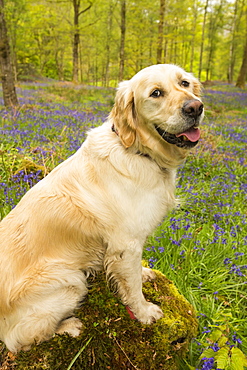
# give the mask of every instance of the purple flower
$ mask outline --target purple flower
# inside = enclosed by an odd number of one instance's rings
[[[217,343],[214,343],[213,345],[208,348],[210,348],[214,350],[212,351],[216,352],[220,350],[220,348]]]
[[[235,255],[235,259],[238,259],[238,257],[243,256],[244,256],[244,253],[242,252],[235,252],[234,255]]]
[[[204,357],[203,359],[202,357],[203,364],[201,370],[209,370],[213,369],[214,365],[214,358],[212,357],[213,358],[208,358]]]
[[[187,231],[191,226],[189,223],[188,224],[184,226],[184,229]]]
[[[202,334],[209,333],[212,331],[208,328],[206,327],[204,327],[204,331],[202,331]]]
[[[242,344],[242,340],[238,338],[237,337],[235,332],[232,337],[233,342],[237,343],[238,344]]]
[[[153,268],[155,263],[156,261],[157,263],[157,258],[153,258],[152,256],[149,260],[149,264],[150,268]]]
[[[173,240],[175,239],[170,238],[170,239],[172,243],[173,244],[179,246],[181,245],[181,241]]]
[[[244,275],[241,270],[241,267],[240,267],[235,264],[234,263],[231,267],[231,270],[230,268],[229,273],[233,273],[237,275],[238,276],[244,276]]]

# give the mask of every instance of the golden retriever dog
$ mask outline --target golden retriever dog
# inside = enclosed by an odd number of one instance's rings
[[[196,145],[200,137],[199,126],[203,118],[203,105],[200,99],[200,84],[196,78],[175,65],[160,64],[145,68],[128,81],[120,83],[113,108],[106,122],[90,131],[84,143],[76,153],[58,166],[25,194],[19,203],[0,223],[0,338],[12,352],[29,349],[32,344],[47,340],[56,333],[68,333],[73,336],[80,335],[81,323],[73,314],[87,293],[87,278],[90,273],[104,269],[108,278],[116,287],[123,304],[128,306],[138,320],[145,324],[150,324],[163,316],[161,309],[156,305],[145,300],[142,291],[142,283],[156,277],[153,271],[141,265],[143,246],[147,237],[175,205],[175,184],[176,170],[184,161],[190,149]]]

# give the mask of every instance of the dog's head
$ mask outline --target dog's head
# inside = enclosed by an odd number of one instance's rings
[[[204,112],[203,105],[200,99],[200,83],[195,77],[174,65],[160,64],[148,67],[137,73],[131,80],[120,83],[116,96],[115,104],[110,115],[115,127],[122,142],[125,147],[129,147],[134,146],[152,156],[162,156],[171,157],[176,155],[180,158],[185,157],[189,149],[193,147],[197,144],[200,137],[200,133],[199,126],[203,118]]]

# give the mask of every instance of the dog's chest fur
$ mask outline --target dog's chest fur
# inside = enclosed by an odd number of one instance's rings
[[[176,170],[161,169],[151,158],[144,156],[137,152],[128,150],[123,147],[116,136],[111,132],[107,123],[93,131],[81,149],[83,155],[88,155],[87,164],[90,163],[91,168],[84,171],[91,176],[94,172],[95,179],[94,184],[96,184],[95,195],[92,199],[96,199],[101,203],[99,208],[104,208],[107,215],[107,209],[110,209],[109,216],[115,215],[115,219],[110,222],[115,225],[119,224],[122,228],[126,227],[126,232],[147,234],[146,236],[152,231],[163,218],[176,204],[175,195],[175,182]],[[92,179],[89,178],[90,193],[92,190]],[[97,161],[101,162],[98,167]],[[105,221],[107,224],[107,216]]]

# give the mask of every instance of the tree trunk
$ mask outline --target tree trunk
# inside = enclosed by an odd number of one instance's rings
[[[168,43],[168,39],[166,36],[164,44],[164,50],[163,63],[167,63],[168,59],[169,50],[168,49],[168,45],[169,47]],[[168,29],[168,27],[166,23],[165,27]]]
[[[162,63],[162,59],[163,41],[163,35],[164,23],[165,5],[165,0],[160,0],[159,20],[158,27],[158,36],[157,55],[157,64]]]
[[[193,19],[192,32],[191,47],[190,64],[190,71],[192,74],[193,70],[194,60],[196,39],[196,29],[198,14],[198,10],[197,3],[198,2],[194,1],[193,8]]]
[[[201,78],[202,66],[202,62],[204,47],[205,33],[206,21],[208,5],[209,0],[206,0],[206,3],[204,9],[204,14],[202,30],[201,46],[200,51],[200,56],[199,69],[198,76],[199,80]]]
[[[55,53],[55,58],[56,68],[59,81],[60,80],[64,80],[64,74],[63,61],[64,57],[63,55],[63,51],[59,50],[56,50]]]
[[[88,1],[89,4],[84,10],[80,11],[80,5],[81,0],[73,0],[74,18],[74,25],[73,46],[73,82],[78,83],[79,79],[79,52],[80,36],[79,23],[79,19],[80,15],[84,13],[90,9],[92,5],[92,1]]]
[[[4,14],[4,0],[0,0],[0,60],[1,74],[3,93],[4,105],[8,107],[19,106],[14,82],[14,75],[11,60],[11,56],[9,43],[7,31],[7,27]]]
[[[120,47],[120,57],[119,76],[119,81],[122,81],[124,78],[124,71],[125,53],[125,43],[126,25],[126,2],[127,1],[123,0],[121,2],[121,24],[120,28],[121,32]]]
[[[79,24],[79,16],[80,4],[80,0],[73,0],[74,16],[74,26],[73,45],[73,82],[78,83],[79,77],[79,45],[80,41]]]
[[[241,68],[237,79],[236,86],[237,87],[241,88],[245,88],[245,84],[247,75],[247,26],[246,29],[246,38],[243,57]],[[246,22],[247,20],[247,9],[246,11]]]
[[[245,84],[247,75],[247,34],[246,37],[246,41],[245,45],[243,58],[241,67],[238,78],[237,77],[236,87],[243,88],[245,88]]]
[[[229,54],[229,58],[228,75],[228,82],[231,83],[233,82],[233,76],[235,60],[236,39],[236,37],[237,19],[238,7],[238,0],[235,1],[234,10],[234,15],[230,33],[232,38],[231,39]]]
[[[111,43],[111,39],[113,20],[113,3],[114,2],[110,1],[108,13],[107,34],[106,32],[106,58],[105,67],[104,82],[104,86],[109,86],[109,71],[110,61]]]

